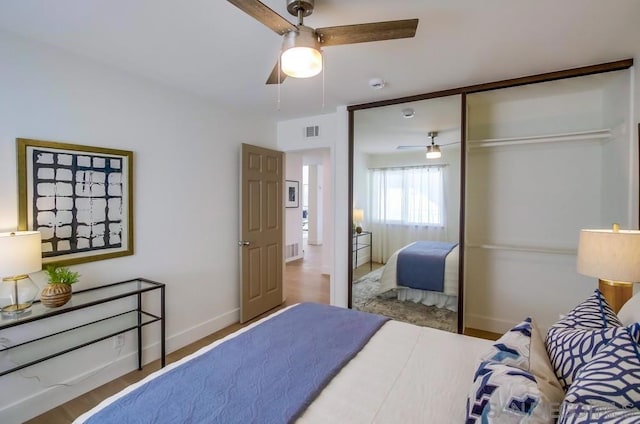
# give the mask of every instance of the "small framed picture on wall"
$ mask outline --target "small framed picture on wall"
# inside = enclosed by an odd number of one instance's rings
[[[285,180],[285,204],[286,208],[299,208],[299,181]]]

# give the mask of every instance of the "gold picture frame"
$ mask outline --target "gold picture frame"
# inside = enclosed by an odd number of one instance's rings
[[[16,142],[17,152],[18,199],[18,230],[39,230],[42,234],[43,264],[69,265],[126,256],[134,254],[133,187],[133,152],[131,151],[48,141],[17,138]]]

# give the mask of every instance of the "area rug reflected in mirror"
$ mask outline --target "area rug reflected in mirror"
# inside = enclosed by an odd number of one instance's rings
[[[381,267],[365,275],[354,282],[352,288],[352,308],[358,310],[383,315],[399,321],[411,323],[416,325],[430,327],[451,332],[457,332],[457,313],[446,309],[417,303],[400,301],[395,298],[395,294],[391,292],[380,295],[377,294],[380,283],[380,277],[385,267]]]

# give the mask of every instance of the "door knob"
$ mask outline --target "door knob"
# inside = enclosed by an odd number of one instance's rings
[[[249,246],[250,244],[250,242],[248,241],[239,241],[238,244],[240,246]]]

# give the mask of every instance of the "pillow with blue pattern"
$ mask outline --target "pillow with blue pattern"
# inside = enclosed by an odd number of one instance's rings
[[[533,374],[537,381],[539,388],[553,404],[559,405],[562,401],[565,393],[557,379],[546,352],[543,340],[532,318],[528,317],[526,319],[514,327],[495,342],[489,352],[482,356],[480,360],[496,362],[516,367]]]
[[[616,336],[593,357],[591,361],[584,365],[577,373],[574,381],[567,393],[563,407],[563,414],[568,416],[578,414],[576,405],[585,404],[595,407],[616,408],[623,410],[635,410],[638,414],[636,418],[640,419],[640,350],[638,344],[638,338],[640,334],[640,324],[634,324]]]
[[[617,317],[598,289],[595,293],[571,310],[566,316],[551,327],[545,341],[546,349],[552,366],[560,384],[566,392],[574,379],[576,373],[585,363],[589,362],[595,353],[617,335],[625,331]]]
[[[466,424],[490,424],[495,423],[506,424],[527,422],[533,424],[554,423],[552,406],[545,395],[539,389],[535,377],[529,372],[497,362],[483,361],[479,366],[474,376],[474,380],[466,403]]]
[[[532,327],[532,319],[528,316],[526,319],[514,327],[497,340],[492,346],[491,350],[481,358],[484,360],[498,362],[520,368],[528,371],[530,367]]]
[[[596,406],[585,404],[579,404],[565,403],[562,406],[558,424],[638,424],[640,421],[640,410],[619,408],[612,406]]]
[[[609,327],[621,327],[622,325],[616,314],[612,309],[600,291],[596,289],[591,296],[568,312],[565,317],[553,325],[552,328],[557,328],[562,327],[567,328],[582,328],[599,329]]]
[[[550,360],[559,382],[565,391],[570,387],[581,367],[590,361],[599,350],[617,336],[626,331],[626,327],[611,327],[597,330],[593,329],[569,328],[551,328],[548,333],[546,345]]]

